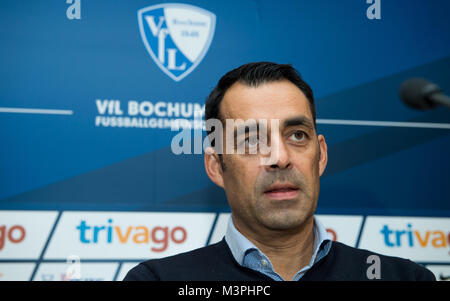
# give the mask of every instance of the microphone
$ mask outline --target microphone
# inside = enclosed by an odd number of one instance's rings
[[[409,106],[416,109],[421,110],[432,109],[439,105],[446,106],[450,108],[450,97],[442,93],[442,91],[439,86],[422,78],[412,78],[402,83],[400,90],[400,95],[403,101]]]

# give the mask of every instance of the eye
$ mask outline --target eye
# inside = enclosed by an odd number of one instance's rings
[[[294,141],[295,142],[301,142],[305,140],[307,138],[305,132],[301,131],[297,131],[295,132],[290,136],[290,140]]]

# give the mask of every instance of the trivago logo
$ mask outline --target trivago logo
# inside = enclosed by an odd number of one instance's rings
[[[450,218],[420,217],[393,217],[367,216],[360,242],[358,247],[362,249],[366,249],[383,254],[411,259],[411,260],[424,263],[443,262],[450,262]]]
[[[144,213],[136,212],[81,212],[74,211],[63,213],[44,257],[46,259],[63,259],[72,254],[84,259],[100,259],[137,260],[164,257],[188,251],[205,245],[215,217],[215,213],[183,213],[149,212]]]
[[[26,231],[24,227],[21,225],[14,225],[10,227],[7,227],[7,225],[0,225],[0,251],[4,248],[5,244],[6,243],[10,243],[17,244],[21,242],[25,239],[26,235]]]
[[[178,225],[174,227],[162,226],[156,226],[151,228],[142,225],[134,226],[127,226],[123,227],[114,225],[113,219],[110,218],[105,225],[96,225],[90,224],[85,220],[81,220],[79,225],[75,228],[79,231],[79,241],[84,244],[96,244],[100,242],[110,244],[117,241],[121,244],[125,244],[129,243],[134,244],[152,244],[151,251],[156,252],[161,252],[166,251],[170,241],[170,243],[180,244],[186,241],[188,233],[184,227]]]
[[[48,238],[52,226],[53,226],[58,213],[54,211],[25,211],[5,210],[0,212],[0,259],[36,259],[40,256],[42,249]]]
[[[384,238],[384,244],[389,247],[397,247],[408,246],[410,247],[419,246],[423,248],[429,247],[438,248],[445,248],[450,246],[450,232],[445,232],[442,230],[437,229],[423,230],[415,229],[411,223],[407,223],[406,228],[400,229],[391,227],[385,223],[380,231]]]

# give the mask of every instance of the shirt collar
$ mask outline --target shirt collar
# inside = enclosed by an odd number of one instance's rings
[[[232,217],[230,216],[227,229],[225,236],[225,239],[236,261],[241,265],[243,265],[244,257],[246,253],[251,250],[258,250],[258,248],[244,236],[236,229],[232,220]]]
[[[225,239],[231,251],[233,256],[237,262],[241,265],[243,265],[245,256],[248,252],[252,250],[256,250],[262,253],[258,248],[236,229],[233,222],[232,217],[230,217],[228,224],[227,230],[225,235]],[[320,248],[324,241],[331,240],[331,236],[317,218],[314,215],[314,250],[310,265],[313,264],[324,256],[317,257]]]

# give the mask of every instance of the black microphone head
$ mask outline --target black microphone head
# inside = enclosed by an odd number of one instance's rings
[[[405,81],[401,86],[400,95],[402,99],[407,105],[416,109],[423,110],[434,108],[437,105],[429,99],[430,95],[441,91],[439,87],[435,84],[428,81],[422,78],[413,78]]]

